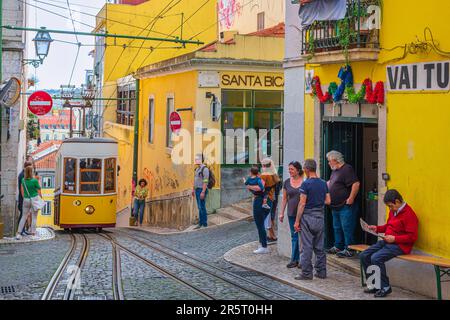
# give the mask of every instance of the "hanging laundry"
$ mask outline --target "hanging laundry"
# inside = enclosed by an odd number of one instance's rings
[[[314,21],[318,21],[339,20],[344,18],[346,14],[346,0],[314,0],[307,2],[301,2],[299,11],[299,15],[301,23],[301,28],[311,25]]]

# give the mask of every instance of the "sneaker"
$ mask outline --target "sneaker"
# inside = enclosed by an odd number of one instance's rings
[[[316,273],[315,272],[314,277],[321,279],[326,279],[326,274],[321,275],[321,274]]]
[[[346,249],[345,249],[341,251],[337,253],[336,252],[336,256],[340,258],[346,258],[353,257],[353,253]]]
[[[285,267],[289,268],[293,268],[297,267],[299,263],[296,261],[292,261]]]
[[[270,252],[268,248],[260,247],[256,250],[252,252],[256,254],[266,254],[270,253]]]
[[[277,238],[267,238],[267,243],[273,243],[277,241]]]
[[[302,274],[301,274],[297,276],[296,275],[295,280],[313,280],[313,279],[312,275],[311,277],[308,277]]]
[[[193,230],[197,230],[203,227],[201,226],[203,225],[197,225],[197,226],[193,228]]]
[[[270,210],[271,208],[268,204],[264,204],[263,203],[262,208]]]
[[[366,288],[363,292],[367,294],[374,294],[380,289],[372,288]]]
[[[340,249],[334,246],[333,247],[327,250],[326,252],[329,254],[336,254],[341,251]]]
[[[374,295],[375,298],[383,298],[387,296],[388,294],[392,293],[392,289],[390,286],[387,290],[385,289],[381,289],[377,291]]]
[[[15,239],[17,240],[21,240],[22,238],[23,237],[19,234],[17,235],[16,235]]]

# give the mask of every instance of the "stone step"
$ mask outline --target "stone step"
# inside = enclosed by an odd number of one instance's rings
[[[331,264],[352,275],[359,276],[360,276],[360,269],[359,260],[357,257],[347,258],[339,258],[335,255],[333,255],[327,254],[327,262]]]

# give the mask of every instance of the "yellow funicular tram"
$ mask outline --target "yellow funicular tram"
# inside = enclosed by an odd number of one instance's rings
[[[71,138],[63,141],[57,153],[54,206],[55,210],[54,219],[55,225],[68,230],[75,228],[96,228],[100,230],[107,227],[115,227],[116,221],[117,179],[117,166],[118,146],[116,140],[103,138]]]

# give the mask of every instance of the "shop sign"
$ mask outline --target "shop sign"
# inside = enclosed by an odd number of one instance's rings
[[[450,61],[439,61],[437,62],[431,62],[397,65],[391,65],[387,66],[387,90],[391,92],[416,91],[450,91]]]
[[[221,86],[224,88],[237,88],[242,89],[246,88],[257,89],[283,89],[284,85],[284,78],[282,74],[268,74],[246,73],[237,73],[225,72],[221,74]]]

